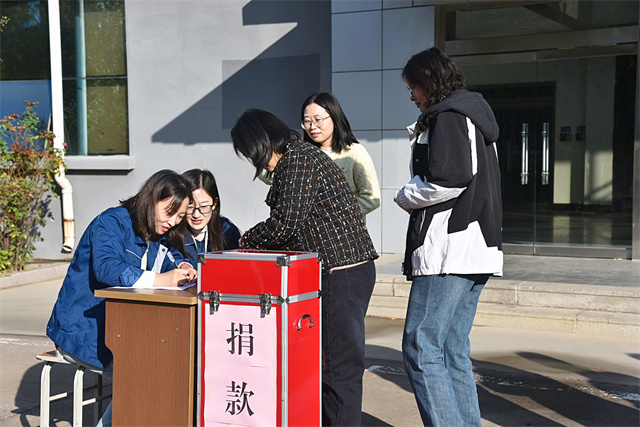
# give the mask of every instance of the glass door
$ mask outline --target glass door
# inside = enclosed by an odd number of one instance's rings
[[[602,49],[592,56],[588,49],[577,52],[530,52],[497,56],[456,59],[468,79],[468,89],[482,93],[494,110],[500,127],[498,146],[502,177],[504,216],[503,238],[506,253],[582,255],[627,258],[631,247],[632,225],[633,131],[635,114],[635,83],[637,58],[635,54],[603,54]]]
[[[638,56],[640,1],[549,0],[533,2],[508,1],[498,2],[451,2],[435,8],[441,24],[437,29],[437,42],[456,62],[467,76],[469,89],[481,92],[495,111],[501,133],[498,143],[502,178],[504,211],[503,240],[505,253],[631,258],[632,236],[634,129],[639,119],[636,110],[636,88]]]

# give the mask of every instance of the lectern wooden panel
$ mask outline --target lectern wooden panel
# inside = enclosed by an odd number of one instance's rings
[[[105,342],[114,355],[113,400],[113,426],[192,426],[194,422],[194,405],[196,346],[196,318],[197,300],[194,287],[186,290],[141,290],[126,288],[112,288],[96,291],[96,296],[107,298]]]

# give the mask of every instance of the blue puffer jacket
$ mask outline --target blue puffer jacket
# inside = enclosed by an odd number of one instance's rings
[[[147,242],[134,233],[131,218],[127,209],[123,207],[114,207],[105,211],[93,220],[85,231],[79,242],[60,291],[47,326],[46,335],[55,343],[84,362],[103,368],[111,362],[113,356],[105,344],[105,298],[96,298],[93,293],[97,289],[119,286],[131,287],[140,279],[144,271],[141,267],[141,260],[147,248]],[[149,242],[146,270],[158,273],[169,271],[177,267],[165,254],[170,250],[179,266],[184,260],[183,256],[165,241],[164,237],[157,241]]]

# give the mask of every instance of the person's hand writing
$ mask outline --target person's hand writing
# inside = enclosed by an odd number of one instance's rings
[[[190,264],[186,263],[183,263],[180,267],[180,269],[183,269],[187,271],[187,275],[188,283],[193,283],[196,281],[197,277],[197,270],[193,268]]]
[[[191,283],[196,279],[197,275],[197,271],[191,267],[185,268],[184,267],[171,270],[164,273],[156,273],[154,281],[154,286],[170,287],[181,286]]]

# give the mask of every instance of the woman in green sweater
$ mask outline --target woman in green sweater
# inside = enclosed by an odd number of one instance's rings
[[[372,159],[366,150],[357,140],[353,134],[349,123],[337,99],[330,93],[322,92],[310,95],[304,102],[301,109],[301,125],[305,132],[304,139],[319,147],[323,151],[338,165],[345,175],[351,189],[356,197],[363,217],[380,206],[380,188]]]

